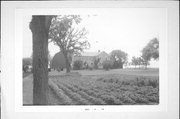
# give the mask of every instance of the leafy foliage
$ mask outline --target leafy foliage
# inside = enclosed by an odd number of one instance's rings
[[[59,47],[63,54],[64,54],[66,61],[66,68],[70,69],[69,68],[70,61],[68,57],[69,57],[73,54],[78,54],[85,49],[89,48],[90,44],[89,43],[86,39],[88,37],[86,37],[88,33],[85,28],[78,28],[77,26],[82,20],[80,16],[78,15],[60,15],[62,16],[58,16],[52,19],[52,23],[50,27],[49,34],[49,38],[51,43],[52,42]]]
[[[26,65],[32,65],[32,59],[30,58],[23,58],[23,66]]]
[[[155,59],[155,60],[159,59],[159,40],[156,38],[153,39],[144,47],[142,51],[142,55],[143,59],[147,61],[151,60],[151,58]]]
[[[53,19],[52,21],[52,25],[50,27],[49,37],[53,43],[54,42],[57,46],[59,46],[62,51],[65,51],[71,53],[79,53],[77,52],[84,50],[82,49],[88,48],[89,44],[89,42],[85,40],[81,41],[79,40],[84,39],[86,39],[87,32],[85,28],[79,29],[75,27],[75,23],[78,24],[80,23],[82,19],[81,19],[79,15],[65,15],[63,16],[59,16]]]
[[[142,57],[134,57],[133,55],[131,62],[131,64],[135,66],[135,68],[138,64],[140,69],[140,65],[144,65],[145,66],[149,65],[149,63],[146,59],[145,61]]]
[[[103,65],[103,69],[108,70],[112,67],[113,62],[110,60],[106,60],[101,64]]]
[[[110,54],[110,58],[113,62],[112,68],[123,68],[123,64],[126,63],[127,63],[127,55],[128,57],[127,53],[124,52],[120,50],[113,50]]]
[[[135,65],[135,68],[137,64],[138,66],[138,61],[136,57],[133,56],[132,59],[131,63],[132,61],[132,65]]]
[[[94,61],[94,68],[97,69],[98,69],[98,63],[100,62],[100,58],[95,58]]]
[[[27,72],[29,68],[30,65],[32,65],[32,59],[30,58],[23,58],[23,62],[22,69],[23,67],[23,72]]]
[[[74,60],[73,67],[74,70],[78,70],[82,69],[83,65],[83,61],[79,60],[76,60],[75,62]]]

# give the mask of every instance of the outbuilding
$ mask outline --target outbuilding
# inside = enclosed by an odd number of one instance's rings
[[[66,64],[64,54],[61,52],[57,52],[59,53],[56,53],[51,61],[51,69],[54,69],[59,71],[65,68],[66,68]]]

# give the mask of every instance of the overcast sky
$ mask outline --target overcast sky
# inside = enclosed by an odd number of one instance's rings
[[[166,23],[166,15],[164,10],[159,8],[126,8],[116,11],[106,11],[106,12],[102,14],[90,15],[88,18],[88,14],[86,15],[80,15],[83,19],[81,23],[81,26],[85,27],[89,32],[88,36],[88,40],[91,44],[91,48],[84,51],[93,52],[97,52],[98,50],[103,51],[109,53],[113,50],[119,49],[127,53],[128,53],[128,59],[130,60],[132,56],[140,56],[142,48],[149,42],[152,38],[157,37],[161,40],[161,36],[164,35],[164,31]],[[31,16],[25,16],[23,21],[23,57],[27,57],[31,56],[32,52],[32,34],[30,30],[29,29],[29,23],[31,19]],[[54,56],[55,53],[59,52],[59,48],[51,43],[50,42],[49,47],[49,48],[51,56]]]

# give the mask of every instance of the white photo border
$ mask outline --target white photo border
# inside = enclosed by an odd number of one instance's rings
[[[51,2],[47,1],[45,2],[12,2],[2,2],[2,15],[4,18],[2,17],[2,58],[2,89],[2,117],[7,117],[5,118],[11,119],[15,118],[22,119],[25,117],[29,118],[37,117],[48,118],[53,117],[58,119],[60,116],[59,114],[65,118],[67,117],[72,118],[81,118],[85,117],[89,114],[88,118],[100,118],[102,115],[104,119],[109,117],[113,118],[117,117],[130,118],[144,118],[148,116],[150,118],[163,117],[165,118],[177,116],[178,111],[177,107],[179,91],[177,89],[179,85],[178,76],[178,69],[177,65],[179,57],[176,55],[170,54],[171,50],[173,53],[177,53],[180,51],[177,51],[179,46],[178,39],[178,21],[176,20],[178,13],[178,2],[161,2],[163,1],[155,2],[151,1],[147,2],[142,2],[138,1],[134,2],[119,2],[115,1],[111,2],[110,1],[100,2],[102,1],[96,2],[79,2],[81,1],[75,2]],[[61,9],[60,10],[66,9],[70,10],[71,9],[102,9],[98,11],[100,11],[103,9],[121,9],[124,8],[155,8],[166,9],[167,15],[167,26],[165,30],[166,35],[163,38],[163,42],[160,41],[160,95],[160,105],[136,106],[124,106],[120,107],[116,106],[97,106],[99,107],[91,106],[26,106],[22,106],[22,64],[22,34],[22,27],[17,25],[22,24],[22,18],[24,14],[41,15],[54,15],[53,10]],[[41,115],[40,115],[35,112],[41,112]],[[8,72],[12,73],[10,76]],[[59,112],[66,112],[65,114]],[[172,77],[173,80],[169,81]],[[82,113],[84,112],[90,112],[88,113]],[[92,114],[95,116],[89,116]],[[9,65],[11,67],[6,67]],[[173,24],[175,21],[175,25]],[[161,80],[163,77],[163,81]]]
[[[98,14],[104,15],[109,14],[114,12],[118,14],[118,10],[119,11],[126,9],[149,9],[162,10],[165,15],[165,19],[166,17],[166,8],[64,8],[60,9],[17,9],[15,12],[15,42],[15,56],[19,56],[14,58],[16,63],[15,66],[15,79],[21,79],[21,80],[19,80],[15,81],[15,95],[16,98],[15,103],[18,108],[14,108],[18,111],[34,111],[34,109],[39,109],[36,111],[46,111],[50,110],[54,112],[54,111],[65,112],[71,111],[84,112],[91,111],[95,112],[99,111],[116,112],[126,112],[137,111],[137,110],[141,112],[145,111],[146,112],[154,112],[158,111],[167,110],[167,90],[167,79],[167,75],[163,75],[168,73],[167,72],[167,61],[164,59],[167,59],[167,35],[166,37],[167,31],[167,23],[166,21],[164,32],[162,38],[160,38],[160,59],[159,57],[160,65],[159,72],[160,82],[159,80],[160,88],[159,96],[160,102],[158,105],[118,105],[108,106],[110,105],[102,106],[98,105],[88,106],[65,106],[61,105],[57,106],[23,106],[22,101],[22,96],[23,98],[22,91],[22,69],[21,70],[22,62],[22,51],[23,31],[22,33],[23,25],[22,27],[23,19],[24,17],[30,15],[60,15],[64,14],[65,15],[69,14],[88,15]]]

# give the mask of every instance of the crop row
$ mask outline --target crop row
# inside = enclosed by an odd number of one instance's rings
[[[81,88],[76,87],[78,86],[72,86],[66,85],[68,88],[74,91],[75,91],[84,98],[88,100],[93,104],[97,104],[96,105],[100,104],[104,104],[106,103],[102,100],[92,96],[93,95],[89,95]]]
[[[83,80],[73,79],[68,78],[63,80],[57,80],[59,79],[54,80],[55,86],[54,90],[59,90],[55,92],[57,92],[59,96],[60,97],[64,100],[68,100],[63,102],[66,104],[91,105],[124,105],[145,104],[155,104],[159,103],[159,86],[156,84],[159,81],[154,81],[155,83],[151,85],[149,85],[149,80],[144,80],[145,84],[143,83],[143,79],[122,81],[114,81],[119,83],[113,83],[114,80],[108,81],[102,81],[105,79],[97,80],[87,80],[81,81]],[[150,80],[154,80],[156,79],[152,79]]]
[[[51,88],[57,96],[58,96],[59,100],[63,102],[63,104],[72,104],[72,99],[67,96],[62,89],[57,86],[56,84],[51,81],[49,81],[49,88]]]
[[[82,105],[80,104],[85,105],[92,105],[92,103],[88,100],[82,97],[82,95],[81,95],[75,91],[74,91],[71,89],[65,86],[65,84],[63,84],[57,83],[58,87],[59,88],[63,90],[64,91],[67,96],[68,94],[68,98],[69,97],[76,102],[78,103],[76,104]]]

